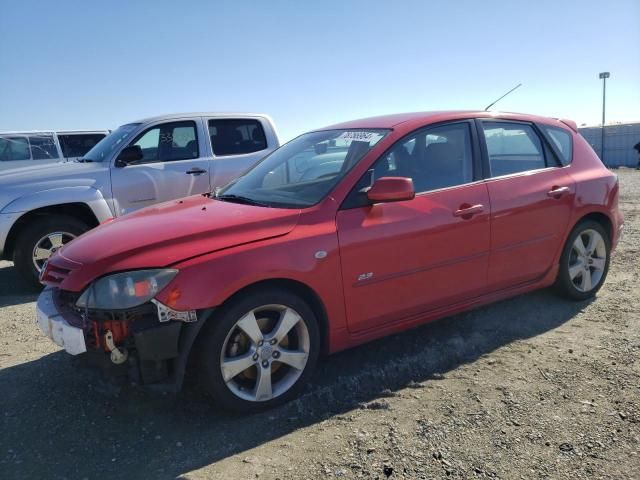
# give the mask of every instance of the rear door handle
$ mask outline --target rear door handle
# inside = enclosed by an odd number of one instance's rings
[[[454,211],[453,215],[457,217],[470,217],[476,214],[480,213],[484,211],[484,206],[481,204],[474,205],[469,205],[471,206],[462,205],[460,209]]]
[[[200,175],[208,172],[207,171],[207,170],[199,168],[193,168],[193,169],[186,171],[186,174],[196,175]]]
[[[569,187],[563,186],[565,187],[554,187],[549,191],[547,193],[548,196],[558,198],[564,194],[569,192],[570,191]]]

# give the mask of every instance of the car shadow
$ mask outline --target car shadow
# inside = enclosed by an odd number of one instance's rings
[[[176,478],[188,472],[250,449],[330,417],[358,408],[363,404],[418,382],[434,381],[442,375],[514,341],[530,338],[558,327],[576,315],[588,304],[566,302],[545,291],[539,291],[445,319],[325,358],[312,381],[301,398],[276,409],[243,417],[222,412],[193,386],[178,396],[152,397],[138,390],[128,390],[117,396],[109,396],[94,387],[93,376],[71,366],[68,355],[62,352],[50,354],[36,360],[0,370],[0,468],[8,478],[68,477],[73,478]]]
[[[0,307],[12,306],[35,301],[38,295],[38,290],[25,284],[19,276],[13,264],[5,261],[0,261]]]

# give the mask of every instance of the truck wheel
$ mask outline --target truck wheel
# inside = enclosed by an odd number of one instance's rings
[[[55,251],[76,237],[89,230],[88,226],[76,218],[64,215],[51,215],[44,217],[37,217],[21,231],[16,240],[13,258],[14,264],[21,278],[30,286],[36,288],[42,287],[39,281],[39,274],[44,264]]]
[[[255,291],[233,300],[207,321],[199,341],[200,363],[194,367],[199,368],[204,388],[226,409],[246,413],[263,410],[283,403],[297,395],[313,372],[319,354],[320,338],[317,320],[312,310],[301,298],[282,288],[269,288],[261,291]]]

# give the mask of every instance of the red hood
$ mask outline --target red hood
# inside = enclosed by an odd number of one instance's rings
[[[199,195],[146,208],[102,225],[86,233],[66,246],[50,259],[51,267],[71,271],[59,285],[64,289],[78,291],[95,278],[110,272],[153,267],[165,267],[186,259],[243,244],[287,234],[295,227],[300,214],[300,210],[267,208],[224,202]]]

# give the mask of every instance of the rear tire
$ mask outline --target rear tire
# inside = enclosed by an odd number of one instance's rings
[[[305,385],[316,365],[320,348],[320,335],[317,320],[311,308],[298,296],[283,288],[268,288],[263,290],[253,290],[232,300],[207,321],[199,340],[199,363],[193,366],[200,369],[201,382],[206,391],[225,409],[243,413],[257,412],[277,406],[295,397]]]
[[[585,300],[594,296],[604,283],[609,269],[611,246],[609,235],[601,224],[592,220],[585,220],[576,225],[569,236],[564,247],[560,260],[558,276],[554,285],[555,291],[565,298],[577,301]]]
[[[49,255],[74,238],[89,230],[89,226],[74,217],[53,214],[43,217],[37,217],[20,232],[17,238],[14,250],[13,261],[19,275],[26,285],[35,289],[43,287],[39,281],[40,268],[36,265],[41,265],[47,259],[45,251],[49,250]]]

